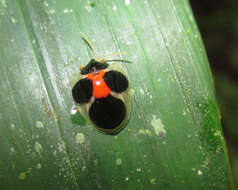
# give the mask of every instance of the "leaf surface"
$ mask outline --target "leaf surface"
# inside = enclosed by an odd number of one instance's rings
[[[221,127],[220,118],[214,94],[213,82],[206,54],[195,22],[188,1],[171,0],[119,1],[102,0],[96,1],[71,0],[61,1],[0,0],[0,106],[0,140],[0,185],[5,189],[131,189],[232,189],[232,185],[225,143]],[[128,52],[130,56],[122,56],[134,63],[121,63],[127,75],[134,92],[131,117],[127,127],[117,136],[103,135],[89,125],[76,125],[70,114],[73,103],[70,84],[73,75],[79,72],[79,67],[88,63],[91,57],[89,49],[81,37],[81,30],[93,41],[97,54],[102,57],[112,52]]]

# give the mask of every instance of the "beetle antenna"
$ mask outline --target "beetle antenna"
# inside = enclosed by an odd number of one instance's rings
[[[117,61],[121,62],[132,63],[132,62],[127,60],[121,59],[103,59],[106,57],[111,57],[115,55],[125,55],[129,53],[125,52],[114,52],[106,55],[102,58],[99,58],[97,57],[95,49],[92,43],[88,38],[87,35],[82,32],[80,32],[84,41],[88,44],[89,48],[92,50],[94,57],[94,59],[100,62],[108,62]]]
[[[131,61],[122,59],[109,59],[107,60],[103,60],[103,62],[110,62],[115,61],[119,62],[132,63]]]
[[[95,49],[91,42],[86,35],[87,34],[85,34],[82,32],[80,32],[83,38],[83,39],[88,45],[92,51],[94,55],[94,58],[97,59],[98,59],[96,53]]]
[[[108,62],[117,61],[121,62],[132,63],[132,62],[127,60],[121,59],[104,59],[106,57],[111,57],[115,55],[126,55],[129,53],[125,52],[115,52],[105,55],[103,59],[101,59],[103,62]]]

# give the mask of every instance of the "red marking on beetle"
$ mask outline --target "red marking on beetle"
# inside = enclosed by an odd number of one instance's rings
[[[111,91],[110,89],[105,82],[103,77],[106,72],[103,70],[93,73],[87,74],[87,78],[91,79],[93,82],[93,96],[96,98],[103,98],[107,97],[110,93]]]

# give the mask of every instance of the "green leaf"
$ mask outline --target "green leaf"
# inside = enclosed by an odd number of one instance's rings
[[[148,0],[140,1],[130,0],[120,1],[100,0],[96,1],[70,0],[45,1],[33,0],[0,0],[0,116],[0,189],[157,189],[232,189],[232,185],[227,152],[214,93],[213,81],[202,41],[187,0]],[[69,113],[74,103],[71,94],[70,81],[75,73],[79,73],[79,66],[87,64],[90,59],[89,49],[80,36],[81,30],[88,35],[100,56],[113,52],[121,51],[130,53],[125,59],[132,61],[132,64],[122,63],[134,92],[131,118],[126,128],[116,136],[102,134],[81,120],[82,124],[78,126]]]

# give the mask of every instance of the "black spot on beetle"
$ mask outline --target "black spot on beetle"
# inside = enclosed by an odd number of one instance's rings
[[[75,85],[72,90],[72,94],[73,98],[76,103],[85,103],[89,102],[90,99],[92,95],[92,88],[93,90],[92,81],[90,79],[86,78],[79,80]]]
[[[113,129],[120,125],[124,119],[126,114],[126,108],[124,104],[121,100],[110,95],[109,96],[105,98],[95,99],[94,103],[91,106],[89,112],[90,119],[99,127],[103,129]]]

